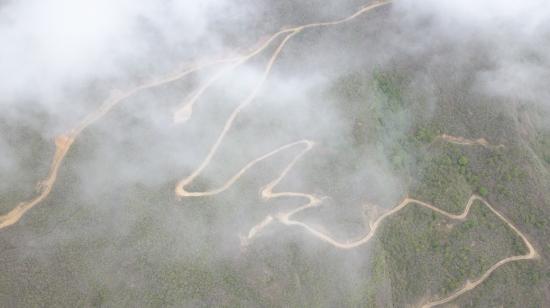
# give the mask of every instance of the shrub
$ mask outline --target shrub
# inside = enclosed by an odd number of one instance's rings
[[[467,157],[465,156],[460,156],[459,160],[458,158],[458,163],[460,166],[464,166],[468,165],[469,161]]]
[[[483,197],[487,195],[488,193],[488,192],[487,188],[486,188],[482,186],[481,185],[478,189],[478,191],[479,195],[483,196]]]

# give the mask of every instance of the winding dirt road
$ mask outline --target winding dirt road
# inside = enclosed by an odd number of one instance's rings
[[[39,184],[39,195],[29,201],[20,203],[8,213],[0,217],[0,229],[17,223],[26,212],[44,200],[50,193],[56,181],[59,169],[66,155],[81,132],[107,114],[115,106],[124,100],[140,91],[177,80],[191,73],[212,65],[223,65],[223,67],[195,91],[174,114],[174,123],[185,123],[192,115],[193,107],[209,87],[231,70],[245,63],[250,59],[266,50],[273,42],[282,37],[267,63],[262,75],[250,93],[234,110],[227,119],[223,128],[207,155],[197,168],[188,176],[177,183],[175,190],[177,197],[202,197],[221,193],[229,188],[254,165],[290,148],[297,147],[303,148],[286,166],[277,177],[260,190],[261,197],[265,200],[282,197],[304,198],[308,202],[290,211],[267,216],[249,231],[247,236],[242,239],[243,245],[247,245],[265,228],[275,222],[288,226],[299,227],[315,237],[340,249],[351,249],[368,243],[385,220],[411,204],[422,206],[448,218],[458,220],[465,220],[473,203],[477,200],[487,207],[521,237],[528,250],[528,254],[509,257],[498,262],[474,281],[467,281],[464,286],[447,297],[424,304],[423,307],[431,307],[447,303],[480,285],[498,268],[510,262],[533,259],[539,256],[524,234],[517,229],[512,223],[482,198],[476,195],[470,197],[463,213],[453,214],[442,210],[430,204],[407,197],[391,210],[383,214],[374,221],[369,223],[370,230],[366,235],[356,240],[340,242],[328,235],[302,222],[292,219],[293,215],[312,207],[319,206],[324,198],[301,192],[274,192],[273,190],[301,158],[314,147],[314,141],[302,140],[282,146],[250,162],[219,188],[202,192],[191,192],[184,189],[193,182],[211,162],[223,140],[241,111],[253,101],[268,77],[274,64],[286,45],[295,35],[309,28],[338,25],[351,21],[367,12],[382,6],[388,5],[392,1],[380,1],[363,7],[348,17],[334,21],[313,23],[281,30],[271,36],[257,48],[243,56],[229,58],[196,65],[170,76],[149,82],[126,91],[114,91],[108,99],[93,113],[84,118],[75,128],[55,139],[56,150],[47,177]],[[457,144],[490,146],[484,139],[472,140],[444,135],[441,139]]]
[[[211,162],[223,140],[241,111],[254,100],[269,75],[275,62],[288,41],[294,36],[305,29],[315,27],[341,24],[350,21],[364,13],[390,2],[378,2],[362,8],[352,15],[339,21],[316,23],[288,29],[276,33],[268,39],[265,43],[230,67],[215,75],[200,87],[198,91],[175,114],[174,119],[176,123],[182,123],[190,118],[193,106],[205,91],[228,71],[244,63],[267,48],[274,40],[282,34],[286,34],[271,56],[260,79],[251,92],[234,110],[227,119],[221,132],[203,161],[199,165],[191,174],[183,179],[176,185],[175,192],[178,197],[201,197],[215,195],[223,192],[229,188],[254,165],[292,147],[302,146],[303,150],[297,154],[283,170],[279,176],[260,190],[261,197],[265,200],[281,197],[295,197],[309,200],[305,204],[288,212],[280,212],[274,215],[269,215],[256,225],[250,229],[247,236],[241,238],[242,245],[247,245],[265,228],[274,222],[278,222],[284,225],[300,227],[317,238],[330,244],[339,249],[352,249],[369,242],[385,219],[397,213],[410,204],[415,204],[429,209],[451,219],[460,220],[465,220],[474,201],[479,200],[521,237],[529,251],[524,255],[509,257],[499,261],[474,281],[467,281],[463,287],[447,297],[424,304],[422,307],[431,307],[447,303],[480,285],[498,268],[510,262],[537,258],[538,254],[524,234],[519,231],[512,223],[496,210],[484,199],[476,195],[470,197],[463,213],[459,214],[453,214],[442,210],[430,204],[407,197],[398,205],[369,224],[371,230],[363,237],[354,241],[340,242],[303,222],[291,219],[293,215],[312,207],[319,206],[323,199],[308,193],[298,192],[274,192],[272,191],[294,166],[303,155],[312,149],[314,142],[309,140],[302,140],[282,146],[248,163],[239,171],[221,186],[215,189],[199,192],[192,192],[184,189],[194,181]],[[465,138],[446,135],[438,137],[448,142],[463,145],[480,145],[488,148],[493,147],[484,139],[470,140]]]
[[[193,65],[179,72],[150,81],[126,91],[114,90],[109,98],[101,104],[97,110],[87,116],[75,127],[68,132],[55,138],[56,151],[50,165],[50,169],[46,178],[38,183],[39,192],[37,196],[28,201],[21,202],[6,214],[0,216],[0,229],[16,224],[25,213],[46,199],[51,192],[56,181],[59,169],[66,155],[81,132],[110,112],[114,106],[143,90],[152,88],[175,81],[195,72],[211,66],[230,64],[221,69],[211,78],[197,89],[193,95],[174,114],[174,123],[183,123],[191,117],[193,106],[201,95],[227,72],[243,64],[266,49],[279,37],[287,34],[272,57],[261,81],[247,99],[239,106],[228,120],[221,135],[205,161],[204,166],[207,165],[234,120],[240,111],[253,100],[269,73],[274,62],[288,40],[296,34],[305,29],[315,27],[337,25],[351,20],[377,7],[389,4],[392,1],[380,1],[361,8],[353,14],[340,20],[327,22],[319,22],[281,30],[271,36],[256,49],[244,56],[235,56]],[[181,197],[185,195],[183,188],[186,180],[182,180],[178,186]],[[202,171],[203,167],[196,170],[196,175],[189,178],[189,183]]]
[[[367,234],[356,240],[341,242],[307,224],[297,220],[293,220],[292,216],[307,209],[320,205],[325,198],[302,192],[273,192],[273,190],[303,156],[312,149],[314,142],[307,140],[301,140],[278,148],[250,162],[219,188],[203,192],[190,192],[183,190],[184,196],[191,197],[198,197],[219,194],[229,188],[254,165],[292,147],[302,146],[303,150],[296,155],[277,177],[260,190],[261,199],[268,200],[281,197],[295,197],[307,199],[307,203],[288,212],[281,212],[267,216],[259,223],[250,229],[247,236],[241,238],[242,245],[248,245],[265,228],[275,221],[284,225],[300,227],[315,237],[339,249],[352,249],[368,243],[374,237],[376,232],[386,219],[396,214],[408,206],[413,205],[424,207],[450,219],[464,221],[468,216],[471,208],[475,201],[479,201],[492,212],[520,237],[528,250],[527,254],[508,257],[497,262],[479,277],[472,281],[468,280],[463,287],[444,298],[425,303],[422,307],[432,307],[448,303],[465,293],[475,288],[484,282],[498,268],[508,263],[516,261],[535,259],[540,256],[524,234],[510,221],[483,198],[475,194],[470,197],[463,212],[459,214],[450,213],[428,203],[412,198],[406,197],[396,206],[369,223],[369,230]]]
[[[55,138],[55,145],[56,149],[46,178],[38,183],[38,195],[31,200],[20,203],[7,213],[0,216],[0,230],[16,223],[23,217],[23,215],[28,211],[38,204],[45,200],[51,192],[56,181],[59,169],[64,159],[77,137],[89,126],[95,123],[112,110],[112,108],[127,98],[141,91],[152,88],[178,80],[192,73],[210,66],[236,61],[233,59],[224,59],[195,65],[181,71],[159,79],[148,82],[126,91],[113,90],[110,95],[100,106],[96,111],[88,115],[72,129],[66,133]]]
[[[248,54],[241,57],[233,58],[229,61],[236,63],[222,70],[204,83],[183,105],[180,109],[174,113],[174,123],[183,123],[189,119],[192,114],[193,106],[204,92],[214,83],[222,77],[229,71],[242,65],[255,56],[261,53],[265,50],[278,38],[284,34],[286,34],[282,42],[272,56],[267,66],[263,76],[258,84],[250,95],[251,99],[247,98],[235,109],[239,111],[251,102],[267,78],[271,70],[273,64],[288,41],[293,36],[306,29],[318,27],[331,26],[342,24],[350,21],[376,8],[390,4],[393,1],[375,1],[371,4],[362,7],[357,11],[348,17],[334,21],[312,23],[300,26],[284,29],[271,35],[265,42],[261,43],[259,47],[253,50]],[[233,117],[229,117],[228,122],[232,122]]]

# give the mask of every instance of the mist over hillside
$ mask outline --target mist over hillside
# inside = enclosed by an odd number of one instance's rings
[[[515,1],[438,1],[432,0],[358,1],[284,0],[130,1],[0,0],[0,272],[0,301],[7,307],[50,306],[247,306],[488,307],[544,307],[550,303],[549,237],[550,233],[550,91],[550,4],[541,0]]]

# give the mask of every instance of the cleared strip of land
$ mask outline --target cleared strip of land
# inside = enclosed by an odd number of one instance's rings
[[[468,146],[480,146],[491,149],[502,148],[506,147],[502,144],[496,145],[494,145],[490,143],[484,138],[472,139],[468,139],[461,136],[454,136],[446,134],[442,134],[442,135],[436,137],[434,141],[434,142],[439,141],[443,141],[448,142],[454,144]]]

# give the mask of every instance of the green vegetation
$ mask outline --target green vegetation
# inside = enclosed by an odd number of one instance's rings
[[[537,138],[536,143],[534,146],[537,150],[542,158],[543,161],[548,165],[550,165],[550,132],[542,132],[538,134]]]
[[[487,188],[486,188],[482,186],[480,186],[479,188],[478,186],[477,192],[478,192],[480,196],[485,197],[488,193],[488,192]]]
[[[383,229],[380,239],[387,254],[388,267],[392,283],[394,305],[403,306],[415,299],[420,299],[427,293],[440,296],[448,295],[463,285],[467,279],[473,279],[479,276],[492,265],[501,259],[514,254],[520,254],[525,252],[525,247],[517,246],[517,241],[521,241],[502,221],[479,203],[475,203],[471,213],[466,222],[459,222],[446,219],[426,209],[413,206],[392,219]],[[424,282],[419,285],[418,281]]]
[[[462,167],[466,167],[468,165],[469,161],[467,157],[465,156],[460,156],[458,160],[458,164]]]
[[[441,134],[441,130],[434,125],[431,125],[421,124],[416,130],[414,137],[417,142],[428,144],[434,141],[435,138]]]
[[[462,212],[469,196],[474,193],[487,198],[510,219],[518,224],[522,231],[539,233],[548,227],[548,216],[542,215],[544,201],[532,197],[533,186],[528,186],[530,174],[526,152],[514,143],[510,143],[504,148],[487,148],[480,146],[463,146],[435,140],[443,131],[473,139],[483,137],[497,144],[506,122],[514,121],[489,103],[465,104],[453,104],[453,100],[447,100],[439,106],[446,113],[440,114],[438,109],[432,119],[416,123],[416,119],[425,119],[422,108],[416,110],[416,103],[409,100],[403,87],[408,79],[386,71],[375,73],[373,89],[376,99],[369,102],[370,110],[367,116],[373,119],[360,128],[366,132],[361,136],[371,136],[370,144],[377,144],[396,172],[412,180],[411,195],[416,198],[430,202],[446,210],[456,213]],[[390,278],[394,306],[403,306],[430,293],[434,296],[448,294],[459,287],[468,279],[473,279],[494,263],[505,257],[526,252],[520,240],[486,209],[476,204],[467,221],[461,222],[448,221],[423,209],[413,208],[406,210],[384,227],[380,239],[384,262],[378,254],[375,263],[380,269],[377,273],[386,273]],[[513,279],[513,275],[520,275],[518,267],[527,268],[526,272],[535,273],[533,261],[524,264],[512,265],[501,270],[494,280],[490,279],[485,286],[456,302],[466,306],[475,301],[480,306],[489,306],[491,296],[484,295],[488,289],[499,290],[494,286],[505,284],[506,295],[499,294],[503,302],[513,307],[517,297],[523,297],[524,301],[536,304],[541,299],[527,299],[520,294],[526,291],[519,281]],[[368,292],[371,304],[376,293],[371,287]],[[492,112],[498,115],[490,119],[480,116]],[[467,130],[471,134],[463,134],[463,123],[468,123]],[[349,118],[358,118],[358,113],[348,113]],[[358,94],[353,100],[361,101]],[[385,281],[377,277],[372,281]],[[509,277],[503,282],[503,276]]]

